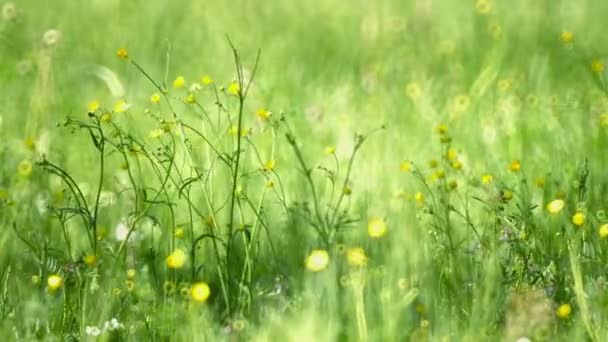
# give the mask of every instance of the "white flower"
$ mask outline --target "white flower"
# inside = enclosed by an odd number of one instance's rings
[[[198,91],[202,88],[201,87],[200,83],[196,82],[193,82],[189,88],[189,92],[193,93]]]
[[[85,328],[85,332],[87,335],[96,337],[100,335],[101,334],[101,330],[98,327],[94,326],[86,326]]]
[[[106,331],[112,331],[122,329],[124,328],[124,325],[117,320],[116,318],[113,318],[109,321],[104,322],[104,325],[103,330]]]
[[[121,241],[125,241],[127,238],[129,231],[129,227],[123,222],[121,222],[116,226],[115,231],[115,236],[116,240]]]
[[[60,42],[62,36],[61,32],[55,29],[50,29],[43,34],[43,44],[48,47],[52,47],[56,45]]]
[[[12,2],[8,2],[3,5],[2,10],[2,18],[5,20],[9,21],[15,19],[17,15],[16,5]]]

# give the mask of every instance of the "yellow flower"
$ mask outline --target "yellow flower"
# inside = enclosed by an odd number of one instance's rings
[[[192,104],[196,103],[196,96],[194,94],[190,93],[191,94],[188,94],[185,100],[187,103]]]
[[[458,154],[456,150],[457,149],[451,148],[446,152],[445,157],[446,159],[452,161],[456,160]]]
[[[603,72],[605,68],[605,66],[601,59],[596,59],[591,62],[591,69],[594,73],[599,74]]]
[[[265,184],[266,187],[269,188],[273,188],[275,184],[274,185],[274,181],[270,180],[267,180]]]
[[[126,288],[128,292],[130,292],[134,290],[135,286],[135,282],[131,280],[126,280],[125,283]]]
[[[59,289],[63,284],[63,280],[60,275],[55,274],[51,275],[47,278],[47,285],[49,290],[51,291],[55,291]]]
[[[88,108],[89,113],[94,113],[98,110],[100,106],[100,102],[98,100],[94,100],[89,103]]]
[[[521,163],[519,160],[515,160],[511,162],[508,168],[508,170],[512,172],[516,172],[520,171],[521,167]]]
[[[412,167],[411,162],[407,161],[403,161],[400,165],[400,170],[404,172],[408,172],[411,171]]]
[[[513,197],[513,192],[509,190],[504,190],[502,193],[502,199],[505,201],[510,201]]]
[[[125,100],[121,99],[122,100],[117,101],[114,106],[113,108],[115,113],[122,113],[127,111],[128,110],[130,106]]]
[[[448,130],[448,129],[447,125],[442,123],[436,126],[435,130],[438,134],[443,135],[447,134]]]
[[[487,0],[477,0],[476,4],[476,8],[477,12],[484,15],[490,13],[492,9],[492,5],[491,1]]]
[[[416,202],[421,203],[423,203],[425,199],[424,195],[423,193],[419,191],[414,194],[414,198]]]
[[[481,180],[482,182],[482,184],[487,185],[493,182],[493,176],[489,174],[484,174],[486,175],[483,175]]]
[[[28,137],[23,141],[25,148],[31,151],[35,150],[36,146],[36,142],[33,137]]]
[[[131,268],[127,270],[126,275],[127,273],[127,278],[130,279],[134,279],[136,275],[136,270],[132,268]]]
[[[585,214],[581,212],[578,212],[572,216],[572,222],[575,226],[580,227],[585,224],[586,218]]]
[[[194,284],[193,284],[190,289],[190,296],[193,301],[198,302],[205,302],[209,297],[211,292],[208,284],[204,282],[198,282]]]
[[[129,57],[128,52],[125,48],[121,48],[117,50],[116,54],[119,58],[124,59],[128,59]]]
[[[306,257],[305,262],[305,267],[309,270],[315,272],[321,271],[328,267],[329,261],[329,255],[327,251],[320,249],[315,249]]]
[[[276,164],[275,160],[268,160],[263,166],[263,170],[269,172],[274,170]]]
[[[608,238],[608,223],[607,223],[600,225],[600,226],[598,230],[599,235],[600,239],[604,239]]]
[[[373,218],[368,221],[368,235],[373,238],[379,238],[385,235],[388,229],[386,224],[383,219],[377,218]]]
[[[209,85],[215,82],[213,80],[210,76],[206,75],[201,78],[201,84],[205,85]]]
[[[184,228],[180,227],[177,227],[174,232],[174,236],[179,239],[183,238],[185,236],[185,232]]]
[[[547,211],[552,214],[556,214],[562,211],[562,210],[565,206],[565,201],[562,199],[555,199],[548,203],[546,207]]]
[[[359,247],[354,247],[356,248],[349,248],[346,252],[346,256],[348,264],[352,266],[365,266],[367,263],[367,257],[364,250],[363,249]]]
[[[183,267],[185,263],[187,258],[186,254],[183,250],[179,249],[175,249],[166,259],[166,263],[168,267],[174,269],[178,269]]]
[[[228,93],[232,95],[238,96],[240,93],[240,88],[237,82],[233,81],[229,86],[228,89]]]
[[[97,256],[94,254],[87,254],[83,259],[84,263],[88,266],[91,267],[95,265],[97,261]]]
[[[545,179],[542,177],[537,177],[535,181],[535,186],[539,188],[543,188],[545,185]]]
[[[507,79],[501,79],[503,80],[499,80],[497,84],[497,87],[500,92],[506,92],[510,90],[512,85],[512,84],[511,80]]]
[[[271,112],[267,110],[262,108],[262,109],[257,110],[256,115],[262,120],[268,120],[272,113]]]
[[[40,276],[36,275],[32,275],[31,279],[32,283],[37,284],[41,283],[40,282]]]
[[[416,100],[417,99],[422,95],[422,91],[420,85],[416,82],[411,82],[407,84],[405,89],[406,91],[407,96],[412,100]]]
[[[185,86],[185,80],[183,76],[178,76],[173,82],[173,87],[177,89],[182,88]]]
[[[456,170],[461,170],[463,166],[461,162],[457,160],[452,163],[452,167]]]
[[[161,95],[157,93],[155,93],[150,96],[150,101],[155,104],[157,104],[159,103],[161,99]]]
[[[599,116],[600,125],[603,127],[608,127],[608,113],[604,113]]]
[[[27,177],[31,175],[33,167],[32,163],[28,160],[23,160],[18,164],[17,171],[18,174],[23,177]]]
[[[560,36],[560,40],[565,43],[568,44],[573,42],[574,36],[572,32],[568,31],[563,31]]]
[[[108,112],[105,113],[100,116],[100,120],[104,123],[108,123],[112,121],[112,114]]]
[[[569,318],[570,314],[571,314],[572,310],[571,306],[568,304],[562,304],[557,308],[556,313],[557,317],[558,317],[561,319],[565,319]]]
[[[326,148],[325,146],[324,153],[327,155],[331,155],[335,153],[336,151],[336,147],[334,146],[327,146]]]

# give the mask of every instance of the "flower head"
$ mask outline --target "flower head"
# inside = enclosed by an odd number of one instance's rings
[[[215,82],[213,80],[210,76],[206,75],[201,78],[201,84],[204,85],[209,85]]]
[[[358,247],[353,247],[355,248],[350,248],[346,250],[346,256],[348,264],[352,266],[365,266],[367,263],[367,257],[364,250],[362,248]]]
[[[265,121],[268,120],[272,113],[269,111],[263,108],[257,111],[256,114],[260,119]]]
[[[600,74],[604,71],[605,67],[605,66],[602,60],[598,59],[594,59],[591,63],[591,68],[592,72],[597,73],[595,74]]]
[[[487,185],[493,182],[494,179],[492,175],[488,174],[486,174],[482,176],[481,180],[483,185]]]
[[[564,303],[566,304],[562,304],[557,308],[556,313],[557,317],[561,319],[568,319],[572,311],[570,304]]]
[[[585,224],[586,218],[585,214],[581,212],[576,212],[572,217],[572,222],[575,226],[580,227]]]
[[[150,102],[155,103],[153,104],[158,104],[160,102],[161,98],[160,94],[156,93],[155,93],[150,96]]]
[[[476,10],[479,14],[483,14],[484,15],[490,13],[492,9],[492,4],[490,0],[477,0],[476,5]]]
[[[521,167],[521,162],[518,160],[513,160],[509,165],[508,170],[512,172],[516,172],[520,171]]]
[[[182,76],[178,76],[173,82],[173,87],[177,89],[182,88],[185,86],[185,78]]]
[[[564,43],[568,44],[573,42],[574,38],[574,34],[572,32],[568,31],[563,31],[560,36],[560,40]]]
[[[385,235],[386,234],[388,229],[386,224],[384,220],[380,218],[373,218],[368,221],[368,235],[373,238],[379,238]]]
[[[323,270],[328,267],[329,261],[329,255],[327,251],[320,249],[316,249],[311,252],[305,259],[305,267],[309,270],[313,272],[318,272]]]
[[[95,113],[100,107],[100,103],[98,100],[94,100],[90,102],[88,106],[89,113]]]
[[[122,59],[127,59],[129,58],[128,51],[127,52],[126,48],[119,48],[116,53],[117,57],[118,57]]]
[[[548,203],[546,207],[547,211],[552,214],[556,214],[562,211],[562,210],[565,206],[565,201],[562,199],[555,199]]]
[[[24,160],[19,163],[19,164],[17,168],[17,172],[19,176],[23,177],[27,177],[31,175],[33,167],[32,163],[28,160]]]
[[[600,239],[604,239],[608,238],[608,223],[606,223],[599,226],[598,232]]]
[[[208,284],[204,282],[198,282],[194,284],[193,284],[190,289],[190,296],[193,301],[198,302],[205,302],[209,297],[211,292]]]
[[[183,267],[185,263],[187,258],[186,254],[183,250],[179,249],[175,249],[166,259],[166,263],[168,267],[174,269],[178,269]]]
[[[59,289],[63,284],[63,280],[62,277],[57,274],[52,274],[54,275],[50,275],[47,279],[47,285],[49,290],[51,291],[55,291]]]

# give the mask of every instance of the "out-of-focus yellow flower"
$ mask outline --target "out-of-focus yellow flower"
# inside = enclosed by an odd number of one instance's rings
[[[608,127],[608,113],[604,113],[599,116],[599,118],[600,126],[604,127]]]
[[[157,139],[161,137],[165,132],[162,128],[157,128],[152,130],[151,130],[148,135],[149,138],[153,139]]]
[[[185,229],[181,227],[177,227],[174,232],[174,236],[179,239],[183,238],[185,235]]]
[[[316,249],[311,252],[305,259],[305,267],[309,270],[314,272],[318,272],[323,270],[328,267],[329,261],[329,255],[327,251],[320,249]]]
[[[204,282],[198,282],[194,284],[193,284],[190,289],[190,296],[193,301],[198,302],[205,302],[209,297],[211,292],[208,284]]]
[[[63,285],[63,281],[62,277],[57,274],[52,274],[54,275],[50,275],[47,279],[47,285],[49,290],[51,291],[55,291],[59,289]]]
[[[128,51],[127,52],[126,48],[119,48],[116,53],[117,56],[122,59],[127,59],[129,58]]]
[[[91,253],[84,256],[83,260],[86,265],[90,267],[94,266],[95,265],[97,261],[97,257],[96,255]]]
[[[17,171],[18,175],[22,177],[27,177],[31,175],[33,168],[33,167],[32,163],[28,160],[23,160],[18,164]]]
[[[435,130],[438,134],[443,135],[447,134],[448,130],[448,128],[446,124],[440,123],[442,124],[437,125],[435,129]]]
[[[373,218],[368,221],[368,235],[373,238],[379,238],[383,236],[387,233],[388,227],[387,229],[387,225],[383,219],[379,218]]]
[[[23,140],[24,145],[26,148],[27,149],[31,151],[34,151],[36,147],[36,142],[34,138],[30,136]]]
[[[598,232],[600,239],[604,239],[608,238],[608,223],[606,223],[599,226]]]
[[[544,177],[537,177],[535,181],[535,186],[539,188],[543,188],[545,185],[545,181]]]
[[[501,196],[504,201],[509,201],[513,199],[513,192],[509,190],[503,190]]]
[[[183,250],[179,249],[175,249],[166,259],[166,263],[169,268],[176,269],[182,268],[185,264],[187,258],[186,254]]]
[[[416,202],[420,203],[420,204],[424,202],[425,198],[424,194],[421,192],[419,191],[414,194],[414,198]]]
[[[150,102],[155,103],[153,104],[157,104],[159,103],[161,99],[161,95],[159,93],[155,93],[150,96]]]
[[[483,185],[487,185],[493,182],[494,179],[492,175],[488,174],[486,174],[482,176],[481,180]]]
[[[573,42],[574,38],[574,34],[572,32],[568,31],[563,31],[560,36],[560,40],[564,43],[568,44]]]
[[[557,308],[556,312],[556,316],[561,319],[568,319],[571,314],[572,310],[571,306],[570,305],[566,303],[567,304],[562,304]]]
[[[598,59],[596,59],[591,62],[591,68],[592,72],[597,73],[595,74],[600,74],[604,71],[605,67],[605,66],[602,60]]]
[[[201,84],[205,85],[209,85],[215,82],[213,80],[210,76],[206,75],[201,78]]]
[[[234,81],[229,85],[227,90],[229,94],[237,96],[240,94],[240,88],[237,82]]]
[[[565,206],[565,201],[562,199],[555,199],[548,203],[546,207],[547,211],[552,214],[556,214],[562,211]]]
[[[336,147],[334,146],[328,146],[324,148],[324,153],[327,155],[331,155],[335,153],[336,151]]]
[[[347,262],[352,266],[365,266],[367,263],[367,257],[364,250],[362,248],[358,247],[353,247],[355,248],[351,248],[347,249],[346,254]]]
[[[404,172],[410,172],[412,168],[412,165],[410,161],[403,161],[400,165],[400,170]]]
[[[178,76],[173,82],[173,87],[177,89],[182,88],[184,87],[186,82],[184,77],[182,76]]]
[[[262,108],[258,110],[257,109],[256,115],[262,120],[268,120],[272,113],[266,109]]]
[[[508,170],[512,172],[519,172],[521,168],[521,164],[520,160],[513,160],[509,165]]]
[[[126,275],[127,273],[127,278],[130,279],[134,279],[136,275],[136,270],[132,268],[131,268],[127,270]]]
[[[191,94],[188,94],[185,100],[187,103],[192,104],[196,103],[197,99],[196,101],[196,96],[194,94],[190,93]]]
[[[104,113],[100,116],[100,118],[101,122],[106,123],[108,123],[112,121],[112,114],[108,112]]]
[[[98,100],[94,100],[89,103],[88,108],[89,113],[95,113],[100,107],[100,103]]]
[[[122,113],[126,112],[129,109],[130,105],[124,99],[120,99],[122,100],[117,101],[114,106],[113,108],[115,113]]]
[[[476,11],[480,14],[484,14],[482,15],[488,14],[491,12],[492,8],[492,4],[490,0],[477,0],[476,5]]]
[[[462,113],[466,111],[469,108],[471,101],[470,97],[467,95],[461,94],[456,96],[455,96],[452,102],[452,110],[456,113]]]
[[[581,212],[576,212],[572,217],[572,222],[575,226],[580,227],[585,224],[586,218],[585,214]]]
[[[263,167],[264,171],[265,171],[269,172],[274,170],[276,164],[275,160],[270,160],[265,163],[264,163]]]

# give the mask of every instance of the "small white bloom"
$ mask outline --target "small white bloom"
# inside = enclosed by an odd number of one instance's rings
[[[61,32],[55,29],[50,29],[43,34],[43,44],[48,47],[52,47],[58,44],[61,40],[62,36]]]
[[[115,231],[115,236],[116,240],[121,241],[125,241],[127,238],[129,231],[129,227],[123,222],[121,222],[116,226]]]
[[[189,88],[189,92],[193,93],[198,91],[202,88],[201,87],[200,83],[196,82],[193,82]]]
[[[85,332],[87,335],[96,337],[100,335],[101,334],[101,330],[98,327],[94,326],[86,326],[85,328]]]

